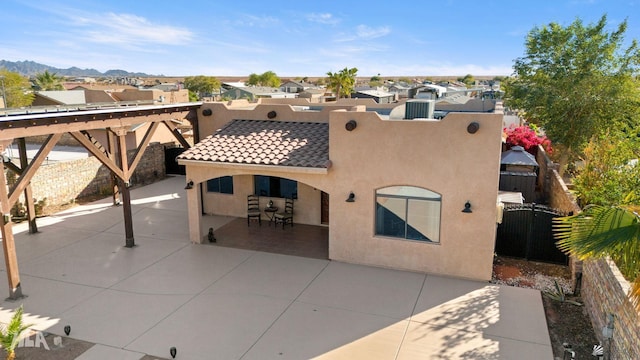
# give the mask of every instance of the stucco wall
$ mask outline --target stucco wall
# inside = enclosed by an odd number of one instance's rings
[[[496,203],[500,156],[501,114],[452,113],[441,121],[387,121],[379,119],[375,113],[332,112],[330,127],[330,158],[333,164],[331,171],[336,174],[329,193],[345,197],[351,190],[358,196],[355,203],[331,201],[330,254],[332,259],[389,267],[459,276],[486,280],[490,279],[496,226]],[[375,190],[392,185],[409,185],[422,187],[441,194],[441,235],[439,244],[434,244],[374,236]],[[362,115],[354,132],[346,132],[343,125],[355,115]],[[470,135],[466,129],[471,121],[480,123],[480,131]],[[473,214],[461,213],[467,200],[472,204]]]
[[[238,166],[188,163],[186,177],[197,184],[219,176],[234,175],[234,196],[204,193],[204,211],[244,217],[246,213],[246,195],[253,192],[252,174],[284,177],[300,182],[294,222],[320,224],[320,190],[330,194],[329,219],[329,258],[342,261],[485,280],[491,279],[496,223],[496,202],[498,185],[502,124],[502,113],[451,113],[441,121],[407,120],[395,121],[383,120],[375,112],[341,110],[316,112],[297,112],[287,105],[258,105],[251,109],[229,108],[219,103],[206,103],[199,111],[200,134],[203,138],[233,119],[266,119],[269,111],[277,111],[275,120],[329,122],[329,155],[332,165],[325,173],[294,171],[276,167],[260,166],[259,170]],[[440,244],[375,236],[375,190],[392,185],[410,185],[424,188],[442,194]],[[199,216],[198,192],[189,192],[190,221]],[[192,241],[200,241],[203,235],[198,223],[190,223]],[[466,132],[470,122],[480,123],[480,130],[474,134]],[[357,128],[351,132],[344,130],[348,120],[357,120]],[[473,214],[462,213],[466,200],[472,204]],[[357,200],[351,204],[344,201],[352,190]],[[212,109],[212,116],[201,116],[204,108]]]

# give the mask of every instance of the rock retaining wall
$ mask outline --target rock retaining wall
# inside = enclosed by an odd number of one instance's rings
[[[34,197],[36,202],[44,200],[45,207],[50,206],[57,206],[75,202],[79,198],[98,195],[108,196],[112,194],[111,175],[108,169],[103,165],[94,156],[77,160],[44,164],[37,170],[31,182]],[[159,143],[151,143],[144,152],[143,156],[131,178],[131,185],[143,185],[156,181],[165,177],[164,145]],[[133,157],[135,150],[130,150],[128,155],[130,159]],[[19,202],[24,203],[24,195],[20,196]]]
[[[605,259],[585,261],[583,266],[582,297],[598,338],[604,346],[605,351],[609,350],[611,355],[610,359],[640,359],[640,315],[635,309],[629,297],[630,284],[622,275],[613,261]],[[603,338],[602,328],[608,325],[609,314],[613,314],[613,336],[610,342]]]

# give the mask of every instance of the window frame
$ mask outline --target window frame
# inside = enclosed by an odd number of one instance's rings
[[[395,185],[375,189],[374,232],[375,236],[385,237],[434,244],[440,244],[441,239],[442,217],[442,195],[429,189],[411,185]],[[435,232],[435,241],[422,233],[423,238],[413,238],[410,236],[412,227],[411,220],[410,204],[412,200],[425,202],[427,204],[438,203],[437,213],[428,211],[421,215],[426,219],[437,215],[437,228],[435,229],[427,224],[428,228]],[[391,234],[392,231],[385,231],[384,224],[385,218],[378,213],[380,209],[388,210],[379,201],[380,198],[403,200],[404,204],[402,209],[404,218],[400,219],[404,224],[403,235],[395,235]],[[417,189],[425,193],[430,196],[425,196],[402,194],[389,194],[379,193],[390,188],[404,188]]]
[[[298,199],[298,181],[280,177],[274,176],[258,175],[254,175],[254,195],[263,197],[280,198],[287,198]],[[287,189],[287,185],[283,186],[283,182],[291,187],[292,191],[283,194],[283,188]],[[265,178],[268,183],[268,188],[264,189],[262,185]]]
[[[208,179],[206,183],[206,187],[207,193],[214,193],[234,195],[234,185],[233,176],[220,176],[212,179]],[[224,187],[223,181],[230,181]],[[224,188],[230,188],[230,192],[224,190],[223,192]],[[215,183],[217,179],[217,185]]]

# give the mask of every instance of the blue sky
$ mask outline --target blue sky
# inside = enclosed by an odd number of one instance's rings
[[[335,1],[275,0],[243,1],[115,0],[107,1],[85,0],[3,0],[0,4],[0,59],[12,61],[30,60],[61,68],[76,67],[103,70],[115,69],[169,76],[205,75],[222,76],[245,76],[270,70],[282,77],[318,76],[347,67],[358,67],[358,76],[463,75],[510,75],[514,59],[523,55],[526,34],[534,27],[554,22],[567,25],[579,17],[586,23],[595,22],[605,13],[612,29],[626,18],[628,22],[627,38],[640,39],[640,0],[580,0],[532,1],[504,0],[462,1],[452,0],[430,1]]]

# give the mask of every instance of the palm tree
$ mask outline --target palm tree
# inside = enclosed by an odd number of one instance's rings
[[[6,360],[11,360],[15,359],[15,350],[21,338],[21,334],[32,325],[24,325],[22,320],[23,310],[22,304],[15,312],[10,322],[0,329],[0,344],[6,353]]]
[[[333,89],[336,94],[336,99],[340,98],[340,90],[341,86],[340,75],[338,72],[334,73],[330,72],[327,72],[328,79],[327,84],[327,88],[329,89]]]
[[[327,72],[328,80],[327,87],[334,90],[336,94],[336,99],[342,98],[342,95],[349,96],[353,90],[355,84],[355,80],[357,72],[357,68],[350,68],[345,67],[344,69],[334,73],[330,72]]]
[[[63,78],[54,73],[50,73],[46,69],[44,73],[37,74],[35,80],[35,84],[38,89],[43,91],[52,90],[65,90],[62,84]]]
[[[615,260],[621,271],[628,278],[633,279],[631,294],[631,300],[640,312],[640,205],[620,205],[611,207],[596,205],[590,205],[584,208],[583,212],[577,215],[555,219],[554,230],[556,234],[558,248],[562,251],[582,260],[597,258],[608,256]]]

